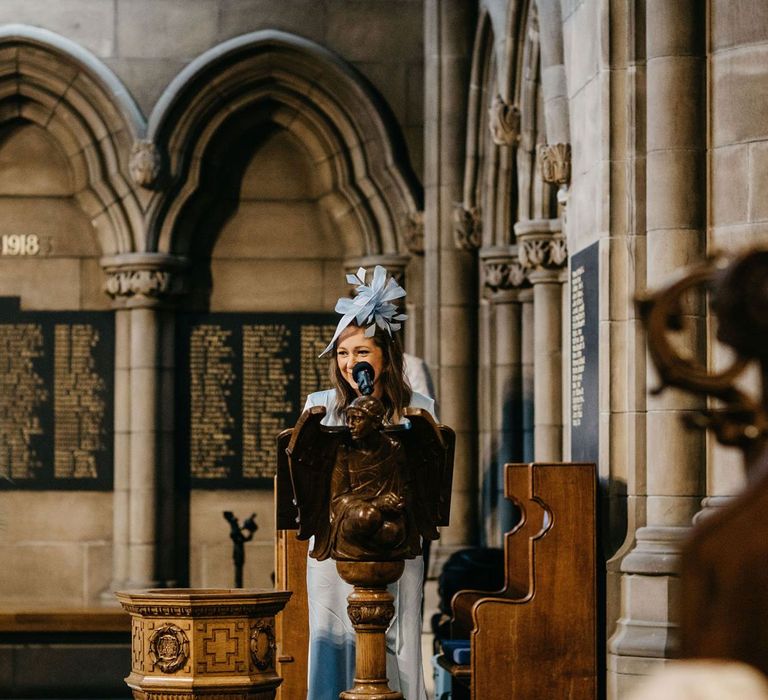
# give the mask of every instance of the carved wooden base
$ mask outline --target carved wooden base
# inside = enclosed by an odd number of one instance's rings
[[[404,570],[404,562],[400,560],[391,562],[353,562],[337,561],[336,566],[341,578],[355,587],[348,599],[348,614],[356,632],[356,662],[354,687],[340,694],[341,700],[403,700],[402,694],[389,688],[386,673],[386,647],[385,632],[394,614],[393,597],[385,587],[399,578]]]
[[[263,590],[155,589],[116,593],[120,602],[131,615],[132,637],[132,669],[126,680],[136,700],[182,700],[202,698],[209,700],[272,700],[281,679],[275,671],[274,615],[283,608],[291,592]]]

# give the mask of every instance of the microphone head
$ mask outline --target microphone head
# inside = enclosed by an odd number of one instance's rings
[[[375,376],[375,372],[372,366],[366,362],[358,362],[352,369],[352,376],[362,395],[370,395],[373,391],[373,385]]]

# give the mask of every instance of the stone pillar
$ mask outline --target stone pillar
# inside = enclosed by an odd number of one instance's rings
[[[504,465],[509,462],[521,462],[523,457],[522,316],[519,295],[523,285],[527,282],[524,270],[517,259],[517,246],[501,246],[480,250],[484,294],[488,302],[488,321],[484,330],[484,340],[488,347],[488,378],[481,390],[481,398],[487,405],[480,431],[485,436],[488,446],[481,458],[480,472],[481,476],[480,486],[483,497],[483,520],[485,527],[485,538],[487,546],[502,546],[503,535],[512,528],[513,516],[511,504],[504,496]]]
[[[109,588],[103,592],[102,597],[110,602],[114,601],[113,591],[124,588],[128,579],[129,563],[129,533],[130,424],[130,314],[126,309],[116,309],[115,314],[115,370],[114,393],[114,437],[113,492],[113,554],[112,579]]]
[[[170,334],[163,326],[159,308],[170,297],[184,291],[184,281],[180,273],[185,265],[181,259],[159,254],[137,253],[106,258],[101,261],[107,277],[105,290],[114,300],[118,321],[117,361],[120,366],[116,386],[116,411],[115,548],[114,577],[132,588],[164,586],[172,583],[174,555],[171,551],[174,495],[172,410],[169,424],[167,400],[172,383],[172,352],[162,353],[161,336]]]
[[[563,425],[562,346],[562,286],[564,279],[564,267],[567,261],[567,250],[559,219],[519,221],[515,226],[515,232],[519,247],[519,258],[533,287],[534,401],[534,459],[541,462],[562,460]]]
[[[426,147],[424,244],[425,304],[424,342],[425,356],[435,380],[441,420],[455,430],[457,436],[451,521],[452,525],[444,530],[432,561],[432,571],[438,571],[445,553],[475,541],[476,515],[476,335],[477,273],[474,252],[455,247],[452,226],[454,203],[462,200],[466,111],[476,4],[467,0],[425,0],[425,143]]]
[[[541,61],[541,78],[544,106],[547,142],[551,144],[570,142],[569,119],[569,107],[562,30],[561,0],[536,0],[539,21]]]
[[[521,346],[522,398],[522,462],[534,462],[534,329],[533,290],[529,287],[525,287],[518,294],[518,299],[521,305]]]
[[[647,168],[646,172],[647,286],[652,289],[666,282],[680,269],[703,257],[706,249],[706,194],[705,176],[706,118],[705,6],[695,0],[668,3],[663,0],[648,0],[645,7],[647,75]],[[682,414],[703,405],[700,400],[669,389],[659,396],[647,395],[645,474],[636,475],[636,499],[645,501],[645,526],[637,529],[635,546],[622,561],[622,615],[609,645],[609,696],[622,697],[637,677],[654,671],[675,649],[680,592],[678,573],[680,545],[699,506],[705,468],[704,431],[687,431],[681,422]],[[705,333],[704,308],[701,303],[686,320],[694,332],[692,351],[703,354]],[[655,377],[648,376],[648,389],[656,385]]]

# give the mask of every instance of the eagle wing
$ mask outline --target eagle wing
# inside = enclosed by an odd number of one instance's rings
[[[428,411],[417,408],[406,408],[404,413],[410,424],[410,428],[393,430],[392,436],[401,441],[406,451],[415,503],[415,515],[420,534],[426,539],[436,539],[438,535],[436,527],[449,525],[455,434],[450,428],[436,423]]]
[[[326,413],[325,406],[314,406],[303,412],[292,431],[290,441],[285,449],[288,459],[291,480],[297,511],[298,539],[304,540],[324,532],[329,526],[329,509],[331,473],[335,460],[337,448],[348,432],[347,428],[323,426],[321,422]]]

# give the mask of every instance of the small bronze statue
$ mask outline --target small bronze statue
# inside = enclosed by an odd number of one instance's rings
[[[235,570],[234,581],[234,588],[243,588],[243,570],[245,558],[244,544],[252,539],[258,527],[255,521],[255,513],[246,519],[241,526],[232,511],[224,511],[223,515],[230,525],[230,537],[233,542],[233,561]]]

